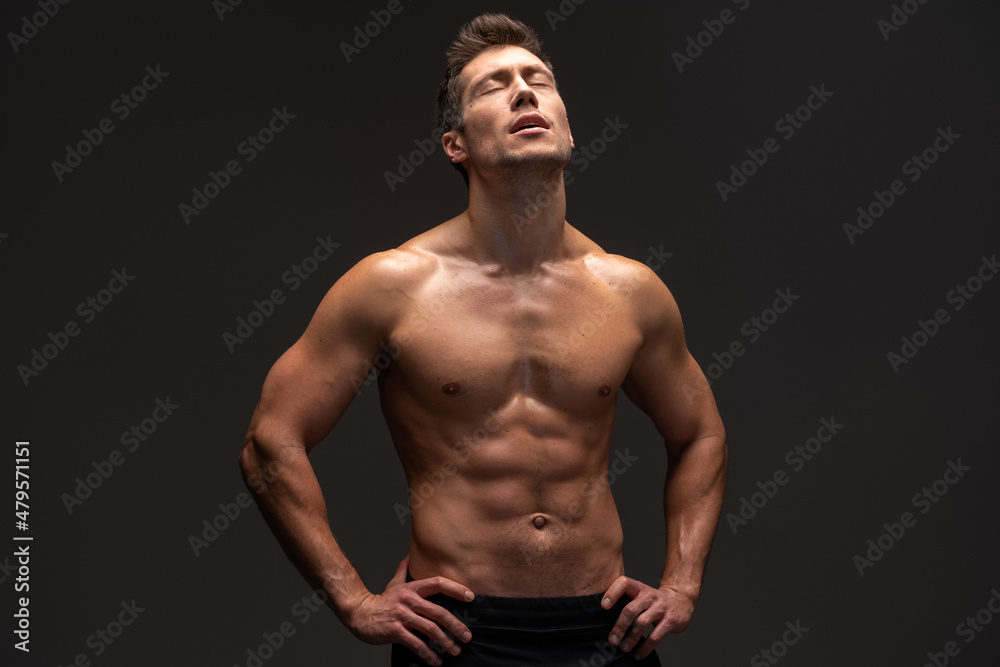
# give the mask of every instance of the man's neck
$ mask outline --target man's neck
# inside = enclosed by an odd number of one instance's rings
[[[499,265],[503,273],[510,275],[529,274],[535,272],[544,262],[556,260],[564,254],[564,242],[566,203],[563,178],[561,170],[546,178],[516,180],[508,179],[488,180],[475,175],[470,179],[469,207],[466,212],[473,250],[479,263]]]

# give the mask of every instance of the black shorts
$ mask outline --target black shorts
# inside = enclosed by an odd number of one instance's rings
[[[430,645],[441,657],[445,667],[610,667],[622,665],[639,665],[643,667],[655,667],[661,665],[655,651],[642,661],[636,661],[631,653],[624,653],[607,641],[611,630],[629,599],[623,597],[611,610],[601,608],[602,593],[584,596],[549,598],[522,598],[479,595],[471,602],[463,602],[442,594],[430,596],[428,600],[450,611],[470,629],[473,637],[469,643],[458,642],[462,650],[460,656],[450,656],[431,641]],[[393,644],[391,667],[426,667],[427,663],[403,645]],[[415,632],[416,636],[427,641],[421,633]]]

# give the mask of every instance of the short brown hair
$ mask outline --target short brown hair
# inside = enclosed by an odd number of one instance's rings
[[[463,123],[461,107],[461,72],[468,63],[485,50],[495,47],[510,46],[521,47],[540,59],[550,71],[553,69],[548,57],[543,51],[540,37],[531,27],[504,14],[491,13],[478,16],[461,28],[455,40],[446,52],[447,63],[444,75],[439,88],[435,118],[436,125],[444,132],[454,129],[462,129]],[[468,178],[462,165],[455,163],[456,167]]]

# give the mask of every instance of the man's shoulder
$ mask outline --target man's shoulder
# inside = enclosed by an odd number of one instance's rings
[[[423,232],[394,248],[376,252],[359,261],[351,271],[367,281],[374,281],[381,285],[399,287],[413,286],[426,280],[440,269],[442,261],[442,245],[447,246],[445,232],[447,223],[442,223]]]
[[[396,248],[373,253],[360,260],[332,285],[318,307],[311,326],[323,332],[330,328],[373,332],[382,337],[391,327],[421,284],[437,270],[437,263],[432,255],[411,249]]]
[[[413,286],[425,280],[437,270],[439,262],[437,258],[432,254],[417,248],[404,246],[372,253],[361,260],[344,276],[351,282],[364,289],[377,287],[383,290],[402,289]]]
[[[610,287],[628,296],[655,295],[658,291],[661,295],[667,288],[658,275],[646,264],[624,256],[606,252],[602,249],[598,248],[587,253],[584,257],[584,262],[590,272]]]
[[[581,258],[588,272],[614,289],[635,288],[651,281],[662,283],[653,271],[645,264],[625,256],[607,252],[596,242],[568,223],[567,224],[570,234],[570,255]]]
[[[660,330],[676,330],[680,325],[680,313],[672,294],[658,274],[645,263],[624,256],[606,252],[602,249],[597,248],[587,253],[584,257],[585,264],[592,275],[606,285],[630,314],[634,322],[645,332]]]

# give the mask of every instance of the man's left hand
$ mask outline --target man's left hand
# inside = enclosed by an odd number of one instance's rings
[[[605,593],[602,605],[606,610],[613,607],[624,594],[632,599],[624,608],[612,630],[608,641],[624,652],[634,649],[636,660],[648,656],[668,633],[683,631],[689,624],[694,608],[694,603],[689,597],[669,587],[657,589],[625,576],[619,576]],[[649,635],[643,640],[643,635],[649,627],[653,627]]]

